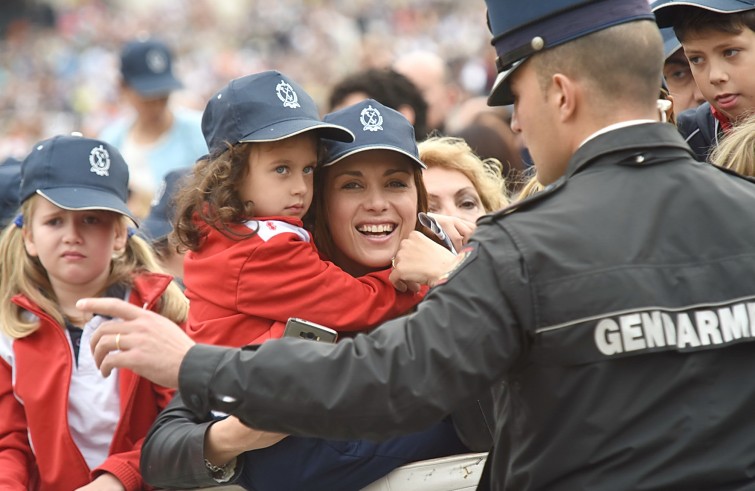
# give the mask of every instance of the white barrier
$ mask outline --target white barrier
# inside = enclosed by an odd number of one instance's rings
[[[475,490],[479,481],[488,453],[475,453],[473,454],[465,454],[428,460],[408,464],[396,469],[386,476],[364,488],[360,491],[468,491]]]

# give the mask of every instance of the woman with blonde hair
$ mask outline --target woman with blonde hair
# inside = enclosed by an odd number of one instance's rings
[[[459,217],[473,222],[484,214],[496,211],[506,206],[509,201],[506,191],[506,182],[502,175],[502,164],[496,159],[480,159],[464,139],[453,137],[432,137],[418,144],[420,159],[428,166],[422,177],[428,190],[429,208],[431,212]]]

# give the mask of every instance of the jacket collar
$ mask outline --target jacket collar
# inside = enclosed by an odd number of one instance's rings
[[[144,272],[134,277],[131,293],[127,301],[142,306],[151,307],[160,297],[165,291],[172,280],[172,276],[160,273]],[[24,309],[38,316],[45,315],[36,304],[35,304],[23,294],[17,294],[12,299],[13,302]]]
[[[559,181],[569,178],[601,158],[610,155],[615,163],[642,164],[648,160],[646,153],[652,153],[656,150],[670,150],[685,153],[694,159],[694,154],[673,124],[659,122],[628,126],[604,133],[598,135],[586,142],[577,150],[571,158],[564,176]]]
[[[676,127],[672,124],[659,122],[626,126],[595,135],[586,141],[574,154],[569,161],[565,174],[536,194],[514,203],[494,214],[481,217],[477,224],[486,222],[488,217],[502,217],[531,204],[545,199],[564,186],[571,177],[605,157],[610,157],[610,162],[619,165],[635,165],[656,164],[664,161],[668,158],[688,157],[694,159],[694,153],[681,136]]]

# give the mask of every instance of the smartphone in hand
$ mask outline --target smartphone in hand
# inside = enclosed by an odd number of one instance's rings
[[[283,335],[285,337],[296,337],[316,341],[331,343],[335,343],[337,339],[338,335],[336,331],[327,327],[303,319],[295,318],[289,318],[287,322]]]

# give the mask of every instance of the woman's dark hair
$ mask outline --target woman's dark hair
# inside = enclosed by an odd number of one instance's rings
[[[425,139],[428,133],[427,122],[427,104],[420,90],[404,75],[392,69],[367,69],[355,73],[342,80],[333,87],[329,99],[329,110],[332,111],[336,107],[340,106],[349,95],[356,93],[362,93],[392,109],[400,111],[401,106],[408,106],[412,108],[415,119],[413,123],[417,140]]]

